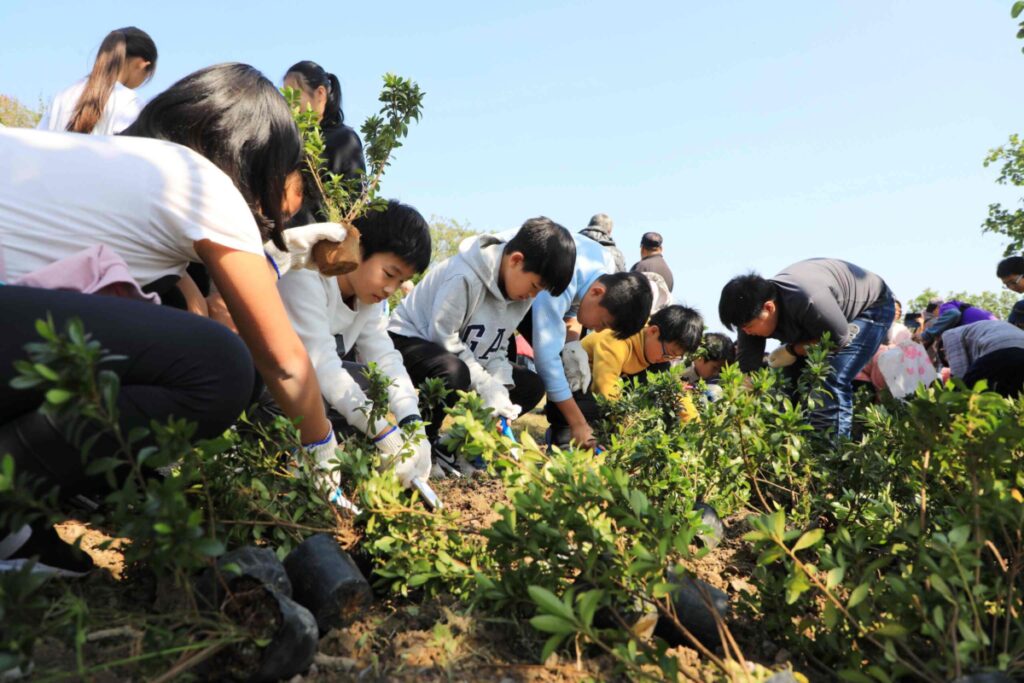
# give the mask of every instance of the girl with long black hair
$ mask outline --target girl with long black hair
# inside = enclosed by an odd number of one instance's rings
[[[124,27],[110,32],[101,44],[90,75],[58,93],[53,99],[37,127],[41,130],[65,131],[106,135],[118,133],[128,127],[138,116],[142,105],[134,90],[150,80],[155,72],[158,54],[155,43],[147,33],[135,27]]]
[[[210,319],[161,306],[120,298],[18,286],[0,286],[0,309],[4,317],[4,334],[0,336],[0,452],[13,454],[17,471],[30,473],[68,498],[104,485],[87,476],[79,449],[64,436],[65,429],[38,410],[44,399],[40,391],[11,389],[14,361],[25,357],[24,344],[37,340],[34,322],[50,314],[61,330],[70,318],[81,318],[86,330],[119,359],[106,366],[120,375],[119,414],[125,431],[173,416],[196,422],[198,438],[215,436],[231,425],[253,398],[256,368],[284,414],[300,421],[301,438],[321,464],[334,456],[335,439],[308,354],[291,326],[277,289],[275,270],[305,266],[309,245],[325,236],[338,242],[345,237],[340,226],[310,226],[284,232],[288,183],[297,178],[302,143],[286,102],[274,85],[252,66],[225,63],[188,75],[151,101],[124,135],[109,138],[0,128],[0,237],[7,282],[95,245],[102,245],[122,257],[134,281],[157,293],[173,285],[190,261],[204,263],[236,323],[239,336]],[[35,529],[22,550],[57,568],[88,568],[88,563],[58,543],[52,529]],[[286,242],[307,248],[289,254]],[[102,454],[102,440],[89,453]]]
[[[345,124],[340,83],[337,76],[324,70],[320,65],[312,61],[305,60],[297,63],[288,69],[283,80],[284,86],[299,90],[301,106],[311,108],[319,117],[325,145],[324,156],[326,170],[347,179],[362,178],[366,170],[361,140],[355,130]],[[304,225],[325,219],[320,210],[320,198],[311,192],[306,194],[302,208],[290,221],[290,225]]]

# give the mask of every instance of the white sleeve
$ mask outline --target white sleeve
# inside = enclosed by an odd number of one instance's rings
[[[169,231],[185,257],[194,260],[194,241],[208,240],[228,248],[259,255],[264,255],[262,238],[252,211],[230,178],[213,164],[190,149],[174,145],[177,149],[161,151],[171,156],[164,160],[162,186],[154,190],[161,194],[153,203],[154,220],[161,229]]]
[[[364,433],[370,432],[366,414],[359,409],[368,407],[368,399],[355,380],[343,367],[331,329],[328,317],[328,287],[333,282],[313,272],[301,271],[291,271],[278,281],[278,287],[293,327],[305,346],[315,371],[323,396],[327,402],[339,412],[349,424]]]
[[[391,411],[399,421],[411,415],[419,414],[419,409],[417,393],[405,367],[401,354],[396,350],[390,337],[387,332],[388,319],[382,312],[373,312],[368,318],[355,342],[363,362],[375,362],[381,372],[394,381],[389,390],[389,403]],[[382,301],[380,308],[386,311],[387,303]]]

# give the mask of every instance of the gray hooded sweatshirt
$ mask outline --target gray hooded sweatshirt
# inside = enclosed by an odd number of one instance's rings
[[[502,293],[499,284],[500,265],[506,242],[490,234],[467,238],[462,242],[456,255],[430,268],[425,276],[393,311],[387,330],[399,335],[424,339],[438,344],[461,359],[469,368],[472,388],[476,389],[480,383],[490,377],[507,386],[512,385],[512,368],[507,356],[508,341],[533,303],[533,298],[522,301],[508,301]]]

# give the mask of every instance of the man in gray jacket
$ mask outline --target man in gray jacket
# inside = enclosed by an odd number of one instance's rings
[[[742,372],[751,372],[761,367],[767,337],[775,338],[785,344],[772,352],[768,364],[773,367],[798,367],[809,346],[819,343],[826,333],[837,348],[831,357],[832,371],[825,382],[823,395],[817,397],[819,407],[811,414],[811,421],[818,429],[831,430],[837,436],[849,436],[852,427],[853,379],[878,349],[893,321],[896,307],[891,291],[879,276],[853,264],[836,259],[815,258],[795,263],[769,280],[754,273],[733,278],[722,290],[719,306],[720,320],[729,329],[738,328],[737,359]]]

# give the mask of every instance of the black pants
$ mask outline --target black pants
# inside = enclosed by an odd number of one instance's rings
[[[1009,348],[998,350],[980,357],[973,362],[963,377],[965,384],[972,388],[977,381],[986,379],[989,389],[1007,397],[1014,397],[1024,389],[1024,348]]]
[[[422,339],[391,334],[395,347],[403,355],[403,361],[413,383],[416,387],[427,378],[441,378],[451,392],[446,400],[446,406],[451,407],[458,399],[456,391],[468,391],[470,387],[470,371],[463,361],[437,344]],[[544,394],[543,383],[537,374],[520,365],[512,363],[513,388],[509,391],[511,402],[521,407],[523,413],[529,412],[539,403]],[[427,435],[432,441],[436,436],[445,415],[441,413],[436,415],[423,415],[428,422]]]
[[[558,406],[548,401],[544,410],[551,429],[551,442],[559,447],[567,448],[571,440],[571,431],[565,418]],[[575,392],[573,397],[588,424],[593,426],[601,416],[595,397],[590,392]]]
[[[202,317],[156,305],[111,297],[11,286],[0,286],[0,311],[4,320],[4,331],[0,338],[0,452],[11,452],[18,470],[40,477],[47,485],[60,484],[63,497],[95,489],[96,481],[86,481],[80,451],[62,438],[66,425],[52,424],[37,410],[45,398],[39,389],[17,390],[9,386],[14,375],[13,361],[25,358],[24,344],[40,340],[34,322],[50,314],[62,333],[69,319],[80,318],[86,331],[109,352],[123,357],[101,366],[118,374],[122,385],[117,403],[121,428],[148,427],[152,420],[163,421],[170,417],[185,419],[197,424],[196,438],[214,437],[231,425],[253,398],[255,372],[251,356],[241,339],[222,325]],[[101,440],[90,452],[90,457],[103,457],[112,445]]]

